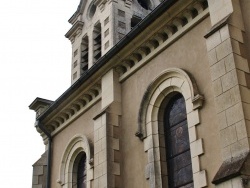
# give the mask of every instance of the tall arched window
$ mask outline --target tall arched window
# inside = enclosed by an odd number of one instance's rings
[[[72,180],[73,180],[72,185],[73,188],[86,188],[86,154],[84,152],[80,152],[82,153],[79,153],[75,160],[73,169]]]
[[[165,111],[164,120],[164,130],[165,138],[166,154],[168,174],[168,184],[170,188],[193,188],[193,177],[191,159],[189,137],[188,133],[187,118],[186,111],[185,100],[181,94],[178,94],[172,97],[167,106]]]

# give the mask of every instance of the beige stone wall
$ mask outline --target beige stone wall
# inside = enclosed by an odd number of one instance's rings
[[[51,187],[55,188],[59,187],[62,188],[61,187],[57,182],[60,176],[60,170],[61,160],[64,154],[66,148],[70,140],[76,135],[82,134],[86,136],[89,142],[90,146],[94,147],[93,146],[94,140],[94,123],[93,119],[97,113],[98,112],[99,112],[101,108],[100,106],[101,106],[100,102],[99,102],[95,105],[85,113],[73,122],[61,132],[54,137],[53,140],[52,162],[52,170]]]
[[[87,137],[94,154],[94,180],[90,187],[102,188],[106,186],[110,187],[133,188],[141,187],[146,188],[150,187],[145,175],[148,156],[144,149],[144,143],[135,134],[137,130],[140,104],[149,84],[165,70],[171,68],[178,68],[187,72],[196,81],[199,91],[204,97],[205,101],[199,112],[199,126],[195,126],[196,138],[203,147],[196,148],[192,144],[192,150],[201,150],[197,164],[206,174],[206,182],[208,187],[214,187],[212,181],[222,162],[249,150],[248,142],[250,131],[248,127],[250,122],[250,112],[249,69],[248,65],[250,45],[250,24],[247,20],[250,16],[250,2],[246,0],[209,0],[209,8],[211,17],[207,17],[197,25],[182,36],[175,42],[165,49],[146,64],[142,65],[140,69],[131,73],[130,77],[122,80],[113,68],[103,74],[101,82],[102,92],[102,100],[91,107],[64,129],[53,137],[52,178],[52,188],[62,187],[57,183],[60,171],[61,160],[68,143],[76,134],[82,134]],[[231,14],[229,22],[205,39],[204,36],[212,27],[221,22],[221,20]],[[225,182],[217,187],[241,187],[241,179],[239,177]],[[121,111],[104,111],[111,106],[121,106]],[[197,187],[204,187],[205,182],[198,181]],[[241,12],[245,23],[241,22]],[[102,115],[96,117],[98,113]]]
[[[46,186],[47,170],[47,152],[45,152],[38,161],[37,160],[35,164],[33,164],[33,171],[32,184],[32,188],[45,188]]]
[[[226,182],[221,183],[231,172],[226,176],[225,173],[232,163],[235,163],[245,156],[249,153],[249,132],[248,128],[249,124],[249,93],[249,57],[248,53],[249,45],[249,41],[248,36],[244,34],[249,32],[247,20],[247,13],[246,9],[250,8],[249,3],[245,1],[234,0],[220,1],[210,1],[209,2],[211,12],[211,17],[213,26],[207,36],[207,47],[211,74],[211,78],[213,83],[217,117],[217,122],[220,133],[222,160],[224,161],[216,175],[214,180],[218,187],[223,187]],[[215,10],[218,5],[218,10],[221,6],[221,12]],[[247,175],[250,172],[246,172]],[[244,22],[245,18],[246,25]],[[241,171],[242,169],[237,170]]]
[[[211,186],[211,181],[217,170],[221,161],[220,150],[220,143],[218,131],[218,128],[215,121],[215,108],[213,96],[213,91],[210,73],[206,47],[206,42],[204,36],[211,26],[209,18],[208,18],[191,30],[188,34],[183,36],[179,40],[164,51],[123,83],[122,84],[122,137],[121,142],[122,154],[125,156],[124,159],[122,171],[124,180],[124,187],[136,187],[136,185],[141,184],[146,187],[149,185],[145,181],[145,166],[143,165],[147,163],[147,156],[144,152],[143,147],[143,143],[137,138],[134,135],[137,129],[137,121],[139,109],[139,105],[148,86],[163,70],[172,67],[180,68],[185,70],[193,76],[197,83],[200,93],[204,95],[205,101],[203,108],[200,111],[201,124],[197,128],[197,134],[198,138],[202,138],[204,142],[204,155],[200,156],[201,162],[201,167],[207,171],[208,185]],[[137,161],[141,161],[140,165]],[[133,171],[129,170],[133,168]]]
[[[241,5],[242,15],[243,17],[245,29],[244,38],[246,50],[247,53],[246,54],[248,60],[250,60],[250,52],[249,54],[250,50],[250,20],[249,22],[250,14],[250,10],[249,12],[250,5],[250,1],[248,0],[242,0],[240,1]]]
[[[196,81],[200,91],[200,93],[204,95],[205,101],[203,108],[200,111],[201,124],[197,128],[197,137],[203,139],[204,149],[204,155],[200,156],[200,160],[202,169],[206,169],[208,180],[208,185],[211,186],[211,181],[217,170],[221,161],[220,152],[220,144],[218,128],[215,122],[215,107],[213,98],[213,94],[211,78],[209,70],[209,66],[206,47],[206,41],[203,36],[211,28],[209,18],[207,18],[172,45],[157,56],[149,63],[121,84],[122,95],[122,111],[119,140],[119,150],[122,157],[120,165],[120,172],[123,182],[123,187],[138,187],[138,185],[147,188],[149,184],[145,177],[145,169],[147,162],[147,155],[144,151],[144,143],[134,136],[137,129],[137,122],[139,109],[142,98],[149,84],[165,69],[172,67],[180,68],[190,73]],[[94,123],[93,118],[101,109],[102,102],[99,102],[53,138],[52,187],[60,187],[57,181],[59,177],[60,160],[69,141],[75,134],[83,134],[87,136],[91,145],[94,145]],[[96,169],[93,171],[96,173]]]

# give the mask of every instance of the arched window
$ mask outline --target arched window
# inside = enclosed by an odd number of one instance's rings
[[[168,184],[170,188],[181,188],[179,187],[192,188],[193,186],[193,176],[191,160],[190,147],[188,130],[185,100],[181,94],[178,94],[172,97],[167,106],[165,110],[164,119],[164,132],[165,138],[166,154],[168,174]]]
[[[138,2],[144,9],[148,10],[152,10],[152,4],[150,0],[138,0]]]
[[[86,188],[86,154],[84,152],[80,152],[82,153],[79,153],[75,160],[73,169],[72,180],[73,180],[72,185],[73,188]]]

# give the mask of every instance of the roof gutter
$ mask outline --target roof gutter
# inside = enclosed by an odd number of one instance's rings
[[[168,9],[179,0],[165,0],[160,4],[150,13],[140,22],[125,36],[115,45],[103,56],[87,71],[71,86],[43,113],[36,119],[41,121],[55,109],[60,105],[63,100],[69,96],[87,80],[94,74],[103,66],[115,55],[119,52],[129,43],[139,34],[149,26],[154,20],[160,16]]]

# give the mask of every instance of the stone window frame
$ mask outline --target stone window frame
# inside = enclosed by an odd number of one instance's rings
[[[149,86],[143,97],[140,108],[138,122],[138,130],[136,134],[144,143],[144,150],[147,154],[148,160],[145,169],[145,175],[147,180],[149,180],[150,188],[161,188],[167,186],[167,172],[165,167],[167,162],[161,161],[161,153],[160,143],[162,139],[160,137],[160,123],[161,123],[159,119],[161,111],[162,103],[168,101],[166,98],[173,96],[173,94],[177,92],[183,95],[186,105],[188,128],[190,143],[194,186],[195,188],[207,186],[207,182],[206,171],[201,169],[200,164],[200,155],[204,154],[203,143],[202,138],[198,138],[196,126],[200,124],[199,110],[202,106],[204,98],[200,95],[195,81],[188,73],[181,69],[177,68],[169,68],[161,73]]]
[[[84,135],[76,135],[70,140],[65,149],[61,160],[61,164],[59,172],[59,179],[56,181],[64,188],[72,188],[72,179],[73,173],[72,175],[75,160],[80,153],[83,152],[86,154],[86,160],[87,184],[87,188],[91,188],[91,182],[93,179],[93,153],[90,147],[87,137]]]

